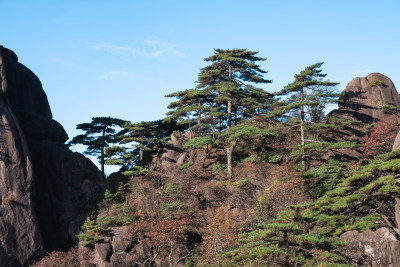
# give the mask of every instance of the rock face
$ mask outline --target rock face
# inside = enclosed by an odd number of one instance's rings
[[[379,73],[370,73],[367,77],[355,78],[348,84],[343,92],[343,96],[339,99],[342,101],[339,105],[339,109],[332,112],[330,115],[338,115],[347,119],[352,119],[359,120],[366,123],[372,123],[384,119],[390,115],[379,109],[382,105],[391,104],[400,107],[400,97],[392,81],[386,76]]]
[[[375,231],[368,230],[362,233],[355,230],[344,233],[341,237],[349,243],[343,251],[344,255],[352,258],[357,266],[367,266],[378,267],[382,266],[389,267],[393,267],[400,266],[400,243],[396,238],[394,234],[390,232],[388,228],[383,227]]]
[[[0,94],[0,195],[1,199],[0,214],[0,260],[1,266],[20,266],[28,264],[29,260],[43,250],[44,246],[41,237],[37,219],[35,213],[32,198],[32,192],[34,181],[33,170],[26,139],[23,133],[16,117],[7,104],[7,99],[4,94]],[[7,88],[4,72],[4,64],[1,46],[0,48],[0,64],[2,72],[1,79],[1,92],[5,92]]]
[[[365,124],[370,124],[382,121],[388,125],[392,125],[392,122],[396,120],[395,115],[391,114],[380,109],[380,107],[390,104],[395,106],[400,107],[400,97],[392,81],[386,76],[379,73],[370,73],[367,77],[355,78],[346,86],[345,90],[343,90],[338,109],[334,110],[327,115],[327,123],[333,117],[348,120],[359,121]],[[365,135],[365,127],[361,124],[348,124],[338,131],[338,135],[344,139],[352,142],[361,143],[362,139]],[[362,156],[362,150],[357,149],[339,149],[335,155],[329,155],[329,157],[333,156],[339,159],[358,161]],[[390,131],[395,130],[390,128]],[[390,143],[392,140],[388,140]]]
[[[189,155],[187,151],[183,149],[183,145],[189,140],[192,134],[189,132],[182,134],[172,134],[170,142],[167,144],[159,155],[154,155],[151,153],[145,154],[145,158],[150,158],[146,160],[162,169],[165,174],[169,175],[173,175],[177,173],[180,166],[189,161],[193,161],[193,155]]]
[[[79,231],[80,226],[85,219],[84,212],[87,207],[96,203],[96,199],[100,195],[105,182],[99,171],[92,162],[80,154],[71,152],[64,144],[68,137],[64,129],[57,121],[53,120],[47,97],[38,78],[27,68],[18,62],[18,59],[14,52],[0,46],[0,112],[1,116],[0,127],[0,195],[3,204],[0,208],[0,260],[1,266],[23,266],[44,249],[49,250],[59,250],[66,249],[76,240],[75,236]]]
[[[399,149],[400,147],[400,130],[399,132],[396,136],[395,141],[394,141],[392,149],[393,151]]]

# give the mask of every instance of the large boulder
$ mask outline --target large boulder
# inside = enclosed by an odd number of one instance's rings
[[[348,242],[348,244],[342,251],[342,253],[353,260],[352,263],[358,266],[367,266],[378,267],[382,266],[389,267],[395,267],[400,266],[400,241],[396,237],[388,228],[382,227],[375,231],[367,230],[365,232],[361,233],[355,230],[344,233],[341,237],[344,240]]]
[[[0,46],[0,113],[2,117],[0,121],[0,195],[5,205],[0,207],[0,260],[1,266],[13,266],[26,265],[29,259],[33,258],[44,249],[49,250],[66,250],[76,241],[76,237],[84,220],[87,209],[93,207],[101,194],[105,184],[105,180],[93,163],[82,155],[71,151],[64,144],[68,137],[64,129],[57,121],[53,120],[48,100],[40,81],[34,73],[17,61],[18,57],[10,50]]]
[[[34,208],[33,197],[34,176],[32,166],[29,150],[25,136],[15,115],[8,105],[8,101],[4,94],[7,90],[7,82],[5,74],[4,60],[2,47],[0,47],[0,137],[0,196],[1,200],[0,211],[0,260],[1,266],[20,266],[27,265],[32,258],[41,253],[44,248]]]
[[[164,174],[172,176],[178,172],[180,166],[190,161],[194,161],[194,155],[192,155],[187,151],[183,149],[183,145],[189,140],[194,137],[192,132],[188,132],[181,134],[171,134],[171,140],[165,146],[162,150],[157,153],[149,152],[145,153],[144,157],[146,162],[148,162],[160,169]]]
[[[326,121],[329,122],[335,118],[343,119],[362,123],[347,124],[341,129],[337,131],[337,135],[342,139],[353,142],[361,143],[366,133],[365,128],[365,124],[374,124],[378,122],[382,124],[381,126],[387,128],[389,132],[387,138],[388,143],[393,142],[391,135],[396,120],[396,116],[388,112],[383,111],[381,107],[387,105],[392,105],[400,108],[400,97],[392,81],[386,76],[379,73],[372,73],[365,77],[358,77],[353,79],[346,87],[342,94],[338,108],[334,110],[327,115]],[[363,157],[363,153],[362,148],[356,148],[354,149],[338,149],[334,154],[330,153],[326,157],[334,157],[345,160],[357,161]]]
[[[391,115],[379,109],[380,107],[389,104],[400,107],[400,97],[392,81],[386,76],[379,73],[372,73],[365,77],[358,77],[353,79],[346,87],[341,96],[338,110],[333,111],[330,115],[334,115],[349,119],[358,120],[367,123],[372,123],[386,118]]]

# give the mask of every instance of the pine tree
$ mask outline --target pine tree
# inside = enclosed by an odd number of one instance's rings
[[[110,144],[118,142],[117,137],[118,135],[116,129],[117,126],[121,127],[126,121],[120,119],[109,117],[94,117],[90,123],[86,123],[78,124],[76,128],[85,132],[85,133],[74,137],[69,144],[71,145],[82,144],[88,147],[84,153],[88,155],[98,156],[99,161],[101,166],[101,171],[104,177],[105,152],[105,148],[109,146]]]
[[[258,259],[268,262],[270,266],[280,265],[287,266],[349,266],[350,259],[346,258],[337,248],[346,244],[339,238],[344,232],[354,230],[361,232],[379,227],[387,227],[393,233],[397,232],[393,206],[395,198],[400,195],[400,188],[394,178],[400,170],[400,149],[377,157],[368,164],[356,168],[352,174],[341,181],[341,183],[313,202],[289,206],[278,214],[276,218],[256,226],[253,230],[243,234],[239,240],[239,248],[225,254],[226,257],[231,257],[240,262],[245,261],[254,261]]]
[[[219,114],[217,115],[218,127],[220,131],[225,126],[228,130],[234,125],[238,124],[242,118],[248,118],[261,110],[267,108],[271,95],[261,89],[254,88],[250,83],[271,83],[272,81],[264,79],[263,74],[267,73],[254,62],[266,60],[255,55],[259,52],[249,51],[245,49],[214,49],[214,54],[204,60],[213,63],[202,69],[199,75],[197,88],[205,90],[214,96],[214,101],[217,105]],[[232,178],[232,154],[235,144],[234,140],[226,146],[227,162],[227,176]]]
[[[105,165],[118,165],[123,166],[120,168],[125,170],[133,167],[135,162],[136,156],[133,151],[131,151],[126,148],[122,146],[117,145],[115,146],[106,147],[105,150]]]
[[[125,144],[132,142],[138,142],[137,148],[139,149],[139,162],[140,166],[143,166],[143,153],[145,148],[151,143],[155,142],[157,140],[156,133],[157,135],[158,125],[154,122],[145,122],[143,121],[138,123],[127,123],[123,125],[123,126],[127,133],[119,138],[121,138],[121,143]]]
[[[301,146],[303,149],[303,154],[302,159],[304,170],[306,169],[306,156],[304,148],[307,142],[315,142],[315,140],[306,139],[305,127],[307,126],[305,121],[312,122],[316,122],[321,121],[321,118],[325,104],[338,102],[339,94],[335,93],[333,88],[339,83],[321,80],[327,75],[321,73],[321,69],[322,62],[319,62],[307,67],[298,74],[295,75],[295,80],[291,83],[284,87],[284,89],[277,93],[278,96],[288,96],[288,98],[283,101],[279,107],[274,110],[273,114],[276,116],[293,113],[299,115],[299,121]],[[297,117],[296,115],[291,117]]]
[[[248,144],[254,142],[257,140],[262,140],[262,143],[276,135],[276,134],[266,129],[261,128],[256,125],[250,122],[245,122],[236,125],[230,128],[225,132],[221,136],[222,141],[225,141],[226,145],[229,149],[227,149],[227,174],[230,179],[233,175],[232,164],[232,157],[234,150],[236,146],[239,142],[244,142]]]
[[[198,130],[202,130],[200,128],[204,127],[203,122],[208,118],[204,117],[212,111],[213,111],[212,104],[211,96],[208,92],[204,90],[194,89],[187,89],[187,90],[175,92],[167,95],[166,97],[174,97],[178,98],[178,101],[173,102],[168,105],[168,109],[173,109],[167,113],[167,118],[164,119],[165,122],[175,121],[179,124],[184,124],[188,125],[191,132],[192,132],[192,125],[195,125]]]
[[[205,61],[212,62],[212,64],[202,69],[199,75],[197,88],[206,90],[215,96],[214,101],[220,105],[220,111],[224,111],[223,116],[219,116],[219,120],[226,118],[226,127],[229,128],[234,124],[233,113],[237,120],[240,115],[240,110],[243,114],[247,113],[242,108],[248,108],[252,109],[259,108],[254,102],[258,104],[262,103],[271,96],[263,90],[256,91],[249,83],[271,83],[272,81],[264,79],[263,76],[266,72],[260,68],[261,67],[254,62],[263,61],[266,59],[255,56],[258,52],[250,51],[246,49],[214,49],[214,55],[205,59]],[[241,101],[243,99],[248,99],[251,98],[254,100],[246,103]]]

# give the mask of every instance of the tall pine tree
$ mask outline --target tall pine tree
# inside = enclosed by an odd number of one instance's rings
[[[249,108],[250,109],[259,108],[259,104],[265,102],[265,100],[271,96],[262,90],[256,90],[248,83],[271,83],[272,81],[264,79],[263,76],[266,72],[260,68],[261,67],[254,62],[267,60],[256,56],[258,52],[252,51],[247,51],[247,49],[214,49],[214,54],[204,60],[213,63],[202,69],[199,75],[197,88],[206,90],[214,95],[214,101],[220,105],[220,111],[224,111],[223,115],[218,118],[220,120],[226,117],[226,127],[229,128],[234,124],[233,117],[237,120],[239,115],[247,113],[243,109]],[[252,102],[243,102],[241,99],[252,98]]]
[[[118,142],[117,138],[118,134],[116,130],[116,126],[122,127],[122,125],[127,122],[120,119],[109,117],[94,117],[90,123],[86,123],[78,124],[76,128],[85,132],[85,133],[74,137],[69,144],[71,145],[82,144],[88,147],[84,153],[88,155],[98,156],[99,161],[101,166],[101,171],[104,177],[105,152],[105,148],[109,146],[110,144]]]
[[[224,126],[228,129],[239,122],[241,118],[247,118],[258,110],[265,109],[265,105],[271,97],[269,94],[261,89],[255,89],[250,83],[271,83],[272,81],[264,79],[263,76],[266,72],[259,67],[255,62],[266,60],[255,55],[259,52],[251,51],[247,51],[247,49],[214,49],[214,54],[204,60],[213,63],[202,69],[199,75],[197,88],[205,90],[211,93],[214,97],[214,101],[218,106],[220,114],[217,119],[218,123],[218,128],[221,130]],[[232,153],[236,142],[231,141],[226,147],[227,161],[227,176],[232,178]]]
[[[339,95],[333,91],[334,87],[339,83],[322,80],[327,75],[321,73],[321,66],[324,62],[319,62],[307,67],[298,74],[295,75],[295,80],[286,86],[281,91],[276,94],[279,96],[290,96],[274,111],[274,115],[290,114],[291,113],[299,116],[299,121],[301,146],[303,147],[303,154],[302,158],[304,169],[306,169],[305,159],[306,157],[304,149],[306,142],[311,142],[315,141],[306,139],[305,130],[305,124],[307,119],[312,118],[316,119],[320,115],[321,111],[318,111],[324,103],[328,103],[337,102]],[[313,113],[306,113],[306,111],[313,111]]]

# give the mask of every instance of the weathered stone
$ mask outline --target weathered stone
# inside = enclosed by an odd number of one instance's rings
[[[132,243],[132,236],[129,230],[129,226],[122,226],[120,227],[115,227],[111,228],[110,233],[112,237],[112,245],[114,252],[126,252]]]
[[[400,243],[392,233],[388,229],[383,227],[375,231],[367,230],[365,232],[361,233],[355,230],[344,233],[341,238],[349,243],[346,247],[342,249],[342,253],[353,260],[353,264],[362,265],[376,266],[395,267],[400,266]]]
[[[12,267],[25,265],[42,251],[44,247],[40,233],[32,198],[32,193],[34,182],[34,177],[28,145],[24,134],[15,115],[8,105],[8,99],[4,92],[8,92],[9,86],[7,89],[3,52],[1,45],[0,48],[0,63],[1,79],[0,83],[1,87],[0,94],[0,196],[1,200],[0,211],[0,265],[6,267]]]
[[[92,255],[94,254],[91,248],[84,246],[82,241],[78,243],[78,255],[80,266],[92,266],[90,265],[92,261],[94,256]]]
[[[176,135],[175,134],[171,135],[171,140],[166,146],[162,155],[160,159],[162,169],[166,170],[172,174],[177,172],[179,167],[185,163],[185,159],[189,156],[187,151],[183,150],[183,145],[189,138],[189,132],[184,134]]]
[[[94,206],[104,187],[105,179],[101,177],[100,172],[93,163],[78,153],[73,153],[63,143],[69,138],[62,126],[53,119],[47,98],[40,81],[33,72],[18,62],[17,56],[11,51],[0,46],[0,196],[4,204],[0,208],[0,266],[17,266],[25,264],[35,258],[45,248],[49,250],[61,250],[68,249],[73,243],[77,241],[76,237],[85,218],[86,209]]]
[[[49,141],[41,141],[34,144],[31,148],[33,160],[33,165],[36,176],[41,178],[36,180],[37,195],[36,199],[38,204],[36,208],[43,237],[47,249],[53,250],[68,249],[68,246],[76,241],[75,235],[79,233],[81,226],[86,218],[85,211],[91,207],[95,207],[97,201],[101,195],[103,179],[100,174],[96,166],[88,159],[79,153],[72,153],[66,146],[62,144]]]
[[[393,144],[392,151],[396,150],[400,148],[400,130],[398,134],[397,134]]]
[[[137,257],[136,255],[132,255],[128,253],[124,252],[115,252],[111,257],[110,261],[111,265],[111,266],[126,267],[136,266],[138,265],[134,263],[137,261]]]
[[[111,256],[113,253],[111,246],[109,243],[96,243],[95,246],[95,252],[98,257],[103,261],[110,261]]]
[[[342,94],[344,95],[339,99],[342,101],[339,105],[339,109],[341,112],[345,112],[347,117],[356,119],[368,123],[374,122],[385,118],[390,115],[379,109],[382,105],[391,104],[400,107],[400,97],[392,81],[386,76],[379,73],[372,73],[365,77],[359,77],[352,80],[346,87]],[[374,80],[382,81],[382,85],[375,85]]]
[[[391,120],[393,115],[383,111],[379,107],[389,104],[400,107],[400,97],[392,81],[386,76],[379,73],[372,73],[365,77],[359,77],[354,79],[347,85],[340,98],[339,108],[330,112],[327,116],[326,121],[330,123],[330,119],[334,117],[349,120],[360,121],[364,123],[373,123],[386,119]],[[353,142],[360,143],[365,135],[365,128],[361,125],[354,124],[345,126],[337,133],[342,139]],[[326,155],[326,159],[334,157],[340,160],[353,161],[357,161],[362,157],[362,153],[357,149],[337,149]]]

